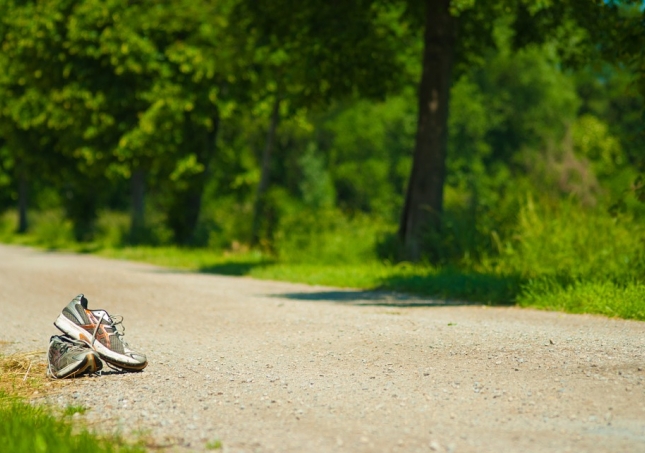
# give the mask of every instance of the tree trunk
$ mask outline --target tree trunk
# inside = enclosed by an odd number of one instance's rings
[[[448,108],[455,43],[455,19],[449,13],[450,0],[426,0],[426,20],[424,40],[423,67],[418,96],[419,108],[416,138],[411,175],[409,180],[404,208],[401,219],[399,233],[404,246],[404,253],[407,259],[418,260],[428,248],[429,236],[439,231],[441,220],[447,139]]]
[[[18,225],[17,232],[21,234],[27,232],[28,226],[27,212],[28,204],[28,184],[27,179],[24,172],[20,172],[18,179]]]
[[[130,236],[132,242],[137,243],[142,240],[145,227],[145,173],[142,168],[137,168],[132,171],[131,180],[131,215]]]
[[[216,150],[216,140],[220,121],[219,116],[216,116],[213,122],[213,128],[205,133],[201,153],[197,153],[197,161],[203,165],[204,171],[196,177],[195,184],[188,194],[186,209],[186,218],[188,225],[188,242],[196,240],[196,232],[201,210],[202,199],[207,180],[210,172],[210,165]]]
[[[219,127],[219,114],[214,118],[212,130],[208,131],[196,130],[187,118],[187,135],[191,137],[195,135],[202,138],[194,144],[199,151],[196,154],[197,162],[203,165],[204,171],[190,178],[187,188],[181,193],[176,193],[169,214],[169,225],[173,231],[176,243],[185,245],[197,243],[196,232],[201,210],[201,204],[203,193],[209,173],[210,165],[216,151],[216,140]]]
[[[253,213],[252,236],[252,244],[257,245],[259,241],[259,235],[261,223],[261,218],[264,207],[265,199],[269,184],[270,179],[271,157],[275,140],[275,135],[279,119],[279,109],[281,101],[280,96],[276,95],[270,119],[269,128],[268,126],[266,141],[262,156],[261,167],[261,178],[257,190]]]

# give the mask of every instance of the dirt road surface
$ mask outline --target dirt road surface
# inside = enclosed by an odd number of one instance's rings
[[[0,338],[5,352],[46,349],[50,335],[58,333],[52,324],[62,309],[77,293],[85,293],[91,306],[124,316],[125,338],[134,349],[146,353],[150,364],[142,373],[104,373],[100,376],[75,379],[47,401],[60,405],[82,405],[89,409],[82,418],[97,430],[146,438],[169,451],[203,451],[217,439],[228,452],[645,452],[645,323],[520,309],[446,304],[439,300],[174,271],[142,264],[0,245]]]

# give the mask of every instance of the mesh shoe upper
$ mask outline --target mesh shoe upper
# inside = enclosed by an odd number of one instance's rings
[[[142,370],[148,363],[145,355],[132,351],[122,339],[123,329],[119,331],[117,327],[122,326],[122,318],[118,316],[112,316],[103,310],[88,310],[88,300],[80,293],[65,307],[55,324],[58,328],[70,335],[89,344],[92,348],[98,352],[102,359],[113,365],[124,369],[135,370]]]
[[[48,373],[51,377],[60,378],[71,376],[76,376],[85,373],[93,373],[98,371],[102,368],[102,364],[95,352],[84,343],[72,339],[64,336],[51,336],[48,354]]]

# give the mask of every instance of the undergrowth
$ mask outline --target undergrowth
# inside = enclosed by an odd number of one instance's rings
[[[337,211],[296,212],[276,234],[272,247],[249,248],[234,240],[228,246],[184,248],[170,245],[129,245],[126,236],[126,217],[122,214],[104,213],[99,220],[100,232],[94,242],[78,243],[71,240],[71,227],[60,220],[60,213],[41,213],[33,219],[34,227],[28,235],[15,235],[7,225],[13,218],[7,213],[0,225],[0,239],[7,242],[96,254],[107,257],[140,261],[185,270],[351,288],[392,290],[448,299],[495,304],[515,304],[526,307],[645,320],[645,230],[638,209],[629,214],[610,215],[606,208],[584,206],[572,201],[536,201],[529,197],[505,208],[506,212],[498,213],[497,228],[479,231],[457,212],[447,211],[443,237],[436,242],[437,264],[400,262],[387,253],[395,236],[395,226],[367,217],[345,217]],[[226,241],[212,239],[208,242],[221,244]]]

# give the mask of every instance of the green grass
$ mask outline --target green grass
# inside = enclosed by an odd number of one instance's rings
[[[209,442],[205,445],[205,448],[209,450],[218,450],[222,449],[223,446],[221,441],[218,439],[216,439]]]
[[[63,416],[70,417],[78,413],[79,414],[84,414],[87,410],[87,408],[82,406],[71,405],[66,407],[63,411]]]
[[[31,405],[22,399],[4,394],[0,394],[0,443],[3,452],[12,453],[84,453],[88,452],[99,453],[106,453],[113,452],[118,453],[141,452],[145,451],[142,447],[127,445],[118,439],[114,438],[102,438],[84,429],[73,426],[71,422],[55,416],[45,407]]]
[[[590,313],[599,314],[611,317],[619,317],[629,319],[645,320],[645,284],[638,282],[630,282],[619,284],[608,281],[595,282],[591,281],[577,281],[568,285],[562,285],[547,279],[529,281],[523,288],[518,302],[520,306],[551,310],[564,311],[572,313]]]
[[[645,320],[645,227],[640,219],[624,214],[617,217],[609,215],[606,209],[584,207],[565,201],[538,203],[529,198],[520,204],[514,221],[500,230],[467,238],[468,229],[460,229],[458,240],[470,246],[455,254],[454,240],[449,238],[450,255],[442,265],[395,263],[379,258],[377,250],[384,236],[393,232],[393,227],[369,221],[366,217],[349,220],[330,210],[318,224],[312,216],[297,215],[294,221],[286,224],[290,229],[278,232],[272,254],[237,246],[232,250],[164,246],[125,246],[123,239],[125,222],[122,214],[105,213],[99,220],[100,232],[95,242],[79,244],[70,239],[71,227],[60,220],[60,214],[42,213],[35,219],[33,231],[26,235],[15,235],[7,225],[8,213],[0,224],[0,241],[97,254],[104,257],[139,261],[182,270],[269,279],[345,288],[376,289],[488,304],[515,304],[524,307]],[[62,231],[58,237],[53,230]]]
[[[88,431],[80,424],[71,422],[71,417],[77,413],[84,413],[86,408],[79,406],[69,406],[58,412],[48,407],[34,405],[29,402],[28,397],[41,396],[71,384],[70,380],[49,380],[45,374],[46,366],[43,359],[44,351],[33,352],[4,355],[0,355],[0,451],[10,453],[63,453],[82,452],[105,453],[110,452],[119,453],[144,452],[143,448],[126,444],[121,439],[114,437],[100,437]]]
[[[338,265],[320,264],[283,263],[273,261],[257,252],[230,255],[202,249],[184,249],[173,247],[125,247],[118,249],[103,249],[96,252],[101,256],[139,261],[183,270],[258,278],[346,288],[377,289],[495,305],[504,304],[516,304],[523,307],[579,313],[597,314],[628,319],[645,320],[645,285],[637,280],[631,280],[618,284],[609,279],[561,278],[543,272],[538,278],[498,271],[480,272],[405,263],[394,264],[373,261],[360,264],[344,264]]]

